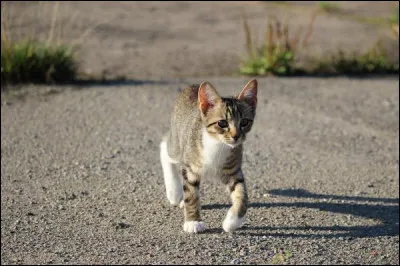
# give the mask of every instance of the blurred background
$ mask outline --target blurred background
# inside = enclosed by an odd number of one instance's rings
[[[39,82],[48,81],[68,81],[76,79],[150,79],[209,76],[312,74],[311,75],[388,73],[398,73],[398,18],[399,12],[398,1],[263,1],[221,2],[181,1],[177,2],[151,1],[114,1],[100,2],[78,1],[2,1],[2,80],[16,81],[31,80]],[[57,61],[50,70],[50,65],[41,61]],[[41,72],[45,73],[42,78],[37,78]],[[40,55],[33,59],[36,50]],[[36,75],[27,76],[32,70]],[[63,44],[62,52],[58,49]],[[44,55],[46,49],[51,51]]]

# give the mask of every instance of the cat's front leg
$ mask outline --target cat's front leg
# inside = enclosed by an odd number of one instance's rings
[[[200,176],[192,172],[191,172],[190,168],[182,167],[181,171],[183,179],[184,204],[184,219],[185,219],[183,228],[185,232],[192,233],[200,233],[206,229],[205,224],[201,221],[200,210],[201,210],[199,189],[200,183]]]
[[[225,177],[226,182],[225,182],[228,186],[232,203],[232,205],[228,212],[226,217],[223,223],[223,227],[224,231],[229,232],[233,231],[243,225],[248,206],[248,198],[246,186],[243,174],[240,168],[237,172],[232,175]]]

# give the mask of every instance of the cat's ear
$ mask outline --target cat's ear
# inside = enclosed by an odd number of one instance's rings
[[[254,108],[256,108],[257,102],[257,91],[258,83],[256,79],[252,79],[254,80],[251,80],[245,85],[240,93],[237,97],[238,100],[244,100]]]
[[[206,114],[207,110],[210,108],[214,107],[221,99],[216,90],[209,82],[204,82],[202,83],[201,83],[198,91],[198,95],[199,107],[203,114]]]

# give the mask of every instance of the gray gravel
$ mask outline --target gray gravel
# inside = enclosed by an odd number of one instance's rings
[[[275,263],[300,264],[398,264],[399,257],[399,80],[392,78],[379,79],[317,78],[259,78],[259,107],[253,131],[249,136],[245,148],[244,172],[247,179],[250,201],[246,226],[234,233],[224,233],[221,226],[229,205],[229,199],[223,186],[209,180],[202,187],[203,216],[208,228],[204,234],[188,235],[182,231],[183,213],[179,208],[169,206],[165,194],[159,155],[159,141],[168,127],[173,100],[184,85],[209,79],[224,96],[239,91],[248,79],[242,78],[201,78],[116,86],[43,88],[47,93],[32,93],[21,99],[2,93],[1,130],[1,264],[270,264]],[[27,92],[38,88],[26,87]]]

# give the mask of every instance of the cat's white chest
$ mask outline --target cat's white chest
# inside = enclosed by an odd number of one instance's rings
[[[203,174],[214,174],[220,171],[233,149],[227,145],[220,142],[212,137],[203,129],[203,139],[202,137],[203,145]]]

